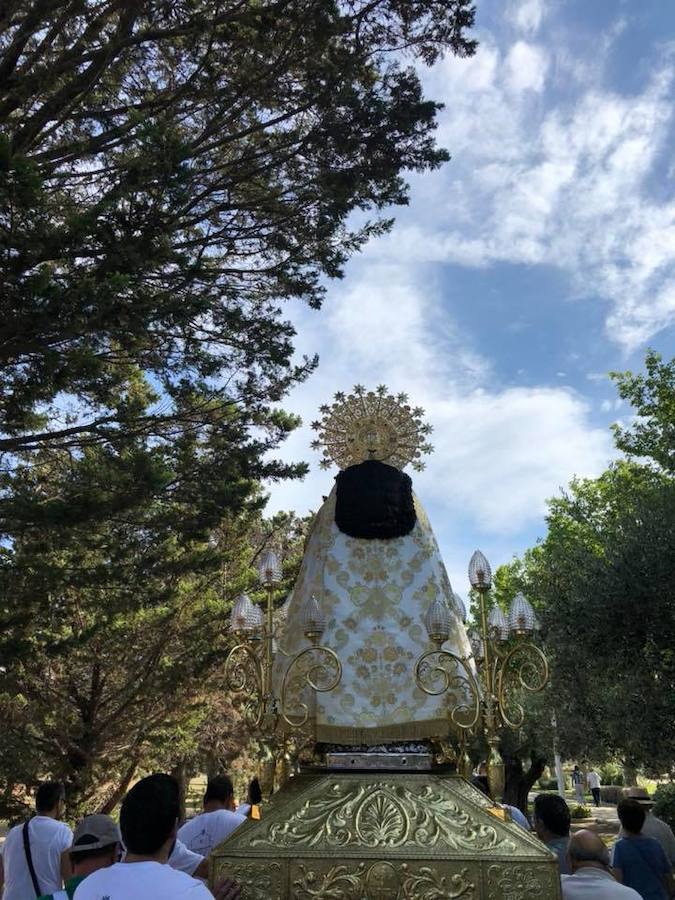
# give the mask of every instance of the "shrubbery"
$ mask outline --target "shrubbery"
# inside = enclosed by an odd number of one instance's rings
[[[570,815],[572,819],[584,819],[592,817],[592,811],[590,807],[583,805],[575,805],[570,811]]]
[[[659,784],[654,795],[654,802],[653,813],[667,823],[671,828],[675,829],[675,783]]]

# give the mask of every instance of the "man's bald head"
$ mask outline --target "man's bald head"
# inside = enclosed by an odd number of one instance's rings
[[[577,832],[571,836],[568,848],[568,854],[571,867],[573,871],[583,867],[597,867],[606,868],[609,864],[609,851],[599,836],[592,831],[583,829]]]

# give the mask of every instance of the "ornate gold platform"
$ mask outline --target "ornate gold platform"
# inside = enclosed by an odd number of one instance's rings
[[[430,900],[557,900],[561,897],[557,860],[537,839],[513,823],[502,821],[490,812],[491,801],[460,777],[429,772],[413,773],[373,772],[325,772],[295,776],[266,806],[261,822],[247,821],[211,855],[211,883],[225,875],[238,879],[244,900]]]

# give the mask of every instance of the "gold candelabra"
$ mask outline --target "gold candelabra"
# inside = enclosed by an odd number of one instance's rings
[[[279,783],[290,775],[293,763],[288,738],[275,742],[275,737],[281,730],[286,736],[290,729],[300,737],[310,715],[310,706],[298,699],[298,687],[305,686],[316,692],[328,692],[338,686],[342,676],[342,665],[335,651],[320,644],[326,627],[326,620],[318,601],[313,595],[306,600],[300,615],[303,631],[310,644],[290,657],[279,644],[279,628],[275,622],[274,593],[281,580],[281,568],[276,554],[268,550],[261,559],[258,568],[260,581],[267,591],[264,611],[245,594],[240,595],[232,609],[230,626],[237,639],[225,662],[226,683],[232,692],[245,698],[245,711],[253,730],[257,733],[261,743],[260,781],[264,795],[272,794],[276,769]],[[288,658],[279,691],[275,692],[274,669],[279,653]]]
[[[488,600],[492,579],[490,565],[482,552],[476,551],[472,556],[469,567],[469,581],[479,596],[479,614],[478,633],[473,636],[473,653],[464,657],[442,646],[450,635],[452,620],[451,613],[444,599],[437,598],[428,611],[425,622],[426,628],[434,647],[421,655],[416,662],[415,675],[417,686],[428,695],[449,694],[448,719],[462,735],[460,769],[466,764],[465,742],[467,737],[480,731],[484,734],[489,748],[487,771],[490,792],[494,799],[502,797],[505,781],[504,762],[499,749],[501,728],[519,729],[524,722],[525,712],[517,696],[520,689],[532,693],[541,692],[548,682],[549,673],[547,657],[530,639],[538,625],[533,608],[521,593],[514,598],[507,617],[497,605],[488,613]]]

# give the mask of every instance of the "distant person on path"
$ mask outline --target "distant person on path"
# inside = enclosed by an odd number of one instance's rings
[[[518,808],[511,805],[495,801],[490,794],[487,775],[474,775],[471,780],[472,785],[482,792],[498,807],[508,810],[513,822],[525,830],[529,832],[531,829],[530,823],[524,813]]]
[[[262,792],[258,778],[254,777],[249,784],[246,802],[239,805],[235,811],[239,814],[248,817],[257,818],[254,812],[255,808],[260,806],[262,802]]]
[[[627,793],[627,798],[636,800],[644,810],[646,818],[640,833],[645,837],[653,838],[658,841],[671,865],[675,868],[675,835],[668,824],[653,814],[652,809],[654,803],[645,789],[638,787],[630,787]],[[623,832],[619,832],[619,837],[624,837]]]
[[[120,814],[120,828],[127,851],[126,861],[92,873],[76,888],[74,900],[159,900],[211,900],[239,900],[240,888],[229,880],[222,882],[213,895],[203,883],[166,864],[176,836],[180,808],[178,784],[170,775],[156,774],[142,779],[127,794],[123,801]]]
[[[99,814],[84,817],[75,829],[72,845],[69,852],[73,875],[65,882],[65,889],[43,895],[39,900],[72,900],[76,888],[88,876],[99,869],[109,867],[118,861],[121,837],[118,827],[110,816]]]
[[[600,797],[601,777],[593,768],[587,775],[587,781],[593,797],[596,808],[600,806]]]
[[[533,822],[534,830],[541,841],[557,856],[561,875],[567,875],[572,874],[567,856],[571,819],[568,805],[560,795],[553,793],[542,793],[535,796]]]
[[[575,792],[575,798],[578,804],[583,805],[584,803],[584,789],[583,791],[584,777],[579,766],[575,764],[571,777]]]
[[[671,866],[660,844],[652,838],[643,836],[641,832],[645,819],[645,811],[635,799],[624,799],[618,803],[617,811],[624,837],[619,838],[614,846],[613,860],[614,874],[618,881],[635,889],[644,900],[669,900],[673,892],[674,885]]]
[[[70,861],[68,853],[73,837],[71,829],[60,820],[65,810],[65,787],[59,782],[45,782],[39,786],[36,795],[36,815],[25,823],[16,826],[9,831],[2,847],[2,857],[0,867],[0,887],[4,887],[1,900],[33,900],[42,894],[59,890],[64,880],[71,875]]]
[[[641,900],[640,895],[634,890],[618,883],[610,872],[608,850],[599,836],[588,830],[580,830],[571,836],[568,849],[569,865],[573,874],[561,876],[562,896],[564,900]]]
[[[246,816],[234,811],[235,807],[232,779],[226,775],[220,775],[209,779],[203,801],[204,811],[182,825],[178,831],[178,837],[189,850],[206,857],[237,828],[246,821]]]

